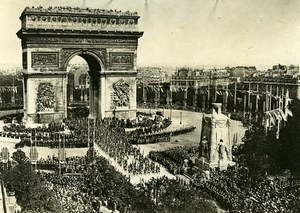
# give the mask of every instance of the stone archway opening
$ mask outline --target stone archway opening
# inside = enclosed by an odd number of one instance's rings
[[[78,52],[71,55],[66,61],[67,80],[67,94],[68,110],[70,113],[70,118],[74,115],[87,117],[88,115],[92,118],[99,116],[99,109],[101,105],[98,100],[99,100],[100,89],[98,79],[93,78],[94,75],[102,70],[101,65],[102,63],[94,56],[90,53],[82,53]]]
[[[84,106],[82,105],[88,106],[89,94],[88,95],[89,81],[89,77],[88,72],[89,68],[88,64],[83,58],[79,56],[75,56],[70,60],[66,70],[68,74],[67,75],[67,107]]]

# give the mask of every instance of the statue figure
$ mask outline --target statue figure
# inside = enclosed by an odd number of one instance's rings
[[[222,139],[220,139],[219,148],[218,146],[219,161],[225,161],[229,159],[229,153],[228,149],[225,144],[224,144]]]
[[[206,137],[205,135],[200,143],[199,150],[200,157],[205,157],[203,158],[209,159],[209,153],[208,142]]]

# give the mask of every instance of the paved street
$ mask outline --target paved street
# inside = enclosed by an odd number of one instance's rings
[[[180,110],[172,110],[171,115],[172,113],[172,122],[171,126],[166,129],[178,129],[187,126],[194,126],[196,127],[195,131],[189,133],[171,137],[171,141],[166,143],[164,142],[159,143],[151,144],[140,145],[141,150],[145,153],[143,154],[146,155],[152,150],[164,150],[172,147],[181,146],[198,146],[200,141],[201,130],[203,113],[197,112],[188,111]],[[245,128],[243,127],[241,122],[237,121],[231,120],[231,138],[237,137],[237,141],[240,142],[245,132]],[[170,116],[170,109],[164,110],[165,118]],[[142,111],[149,112],[149,109],[138,109],[138,111]],[[158,110],[151,109],[152,112],[158,111],[163,111],[163,109],[156,109]],[[180,113],[182,113],[182,124],[180,124]]]

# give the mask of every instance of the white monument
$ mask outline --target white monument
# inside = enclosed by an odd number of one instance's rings
[[[196,165],[203,171],[208,171],[212,168],[218,168],[221,170],[226,170],[228,166],[231,166],[235,164],[232,160],[232,144],[230,136],[230,119],[225,115],[221,113],[221,103],[212,103],[213,109],[213,113],[208,115],[206,114],[203,115],[201,136],[200,140],[199,149],[199,156],[196,160]]]

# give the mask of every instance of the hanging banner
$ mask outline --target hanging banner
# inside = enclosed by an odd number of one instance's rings
[[[30,150],[30,154],[29,152],[30,158],[30,160],[32,164],[35,164],[38,160],[38,153],[36,147],[31,147]]]
[[[287,121],[287,117],[283,111],[281,110],[283,109],[279,109],[280,114],[284,121]]]
[[[3,163],[7,163],[9,158],[9,154],[8,149],[7,147],[3,147],[1,153],[1,158]]]

